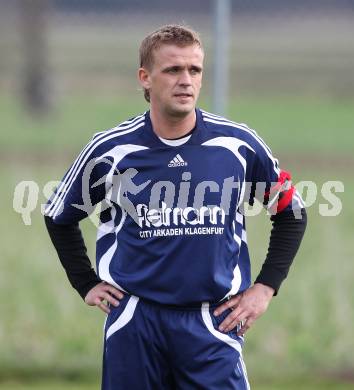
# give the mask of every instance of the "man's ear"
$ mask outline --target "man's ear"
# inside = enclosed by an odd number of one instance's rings
[[[151,85],[150,79],[150,75],[148,71],[145,68],[141,67],[138,71],[138,78],[141,85],[144,89],[150,89]]]

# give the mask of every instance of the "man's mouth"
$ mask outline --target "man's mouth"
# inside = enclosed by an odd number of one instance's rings
[[[177,93],[179,94],[175,94],[174,96],[179,97],[186,98],[194,96],[192,94],[184,93]]]

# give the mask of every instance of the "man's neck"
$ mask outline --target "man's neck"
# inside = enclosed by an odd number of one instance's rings
[[[179,117],[169,116],[163,115],[155,110],[151,109],[150,114],[153,130],[157,136],[167,139],[174,139],[182,137],[190,132],[195,127],[196,121],[196,115],[195,110],[188,114],[184,117]]]

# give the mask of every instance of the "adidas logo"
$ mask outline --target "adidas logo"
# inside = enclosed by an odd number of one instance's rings
[[[188,163],[184,161],[180,154],[178,154],[169,162],[168,167],[178,167],[187,166],[188,164]]]

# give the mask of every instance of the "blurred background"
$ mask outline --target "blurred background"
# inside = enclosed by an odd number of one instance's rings
[[[275,0],[231,0],[230,27],[223,40],[215,39],[215,0],[148,1],[90,0],[0,0],[0,200],[1,268],[0,277],[0,389],[99,389],[104,314],[85,305],[69,284],[45,231],[41,209],[50,191],[51,181],[60,179],[73,160],[95,132],[110,128],[147,108],[136,78],[139,45],[145,35],[165,23],[184,23],[199,31],[205,46],[206,59],[203,89],[199,104],[203,109],[223,111],[232,120],[246,123],[259,133],[279,159],[283,168],[292,172],[294,183],[305,181],[316,183],[317,195],[304,190],[302,195],[308,204],[309,223],[305,239],[288,278],[267,312],[248,333],[244,354],[252,387],[256,390],[299,389],[354,389],[354,288],[353,207],[354,185],[354,0],[299,0],[295,2]],[[270,225],[268,216],[248,217],[248,234],[253,260],[253,277],[257,275],[265,256]],[[226,107],[215,107],[215,68],[223,59],[215,60],[216,49],[227,43],[226,72],[229,76],[226,91]],[[342,206],[340,214],[326,217],[320,215],[321,204],[331,204],[323,193],[323,184],[328,181],[341,181],[345,191],[336,194]],[[94,260],[95,228],[89,220],[82,223],[90,256]]]

